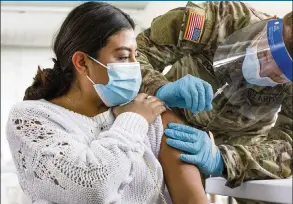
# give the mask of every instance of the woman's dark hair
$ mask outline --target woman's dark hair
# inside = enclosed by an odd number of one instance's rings
[[[25,93],[24,100],[33,100],[44,99],[49,100],[63,95],[67,93],[75,79],[75,70],[71,58],[76,51],[82,51],[92,56],[96,56],[102,47],[106,46],[108,38],[114,34],[124,29],[134,29],[135,25],[133,21],[129,16],[119,9],[109,4],[100,2],[87,2],[77,7],[71,11],[64,21],[55,39],[53,47],[56,56],[56,60],[53,57],[54,67],[41,70],[39,66],[37,73],[31,86],[26,89]]]

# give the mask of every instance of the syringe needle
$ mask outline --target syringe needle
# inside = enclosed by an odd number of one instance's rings
[[[224,88],[226,88],[229,84],[226,82],[222,87],[218,89],[214,95],[213,99],[217,97],[217,96],[223,92]]]

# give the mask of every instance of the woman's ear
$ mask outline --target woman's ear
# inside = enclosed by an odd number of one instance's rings
[[[87,56],[85,55],[86,54],[80,51],[78,51],[74,53],[72,57],[72,62],[75,68],[78,73],[84,75],[88,75],[88,68],[89,60]]]

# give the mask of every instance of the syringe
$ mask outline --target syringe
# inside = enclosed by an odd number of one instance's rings
[[[225,88],[229,85],[227,82],[215,92],[213,99],[217,97],[217,96],[223,92],[224,88]]]
[[[209,135],[211,140],[212,146],[212,156],[215,157],[216,155],[216,147],[214,139],[212,132],[209,131]],[[214,99],[223,92],[224,88],[225,88],[229,85],[227,82],[215,92],[213,99]]]

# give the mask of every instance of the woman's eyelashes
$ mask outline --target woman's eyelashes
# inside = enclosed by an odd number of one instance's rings
[[[121,56],[123,57],[118,57],[118,60],[122,62],[130,61],[129,60],[130,57],[128,56]]]
[[[122,62],[126,62],[130,61],[130,60],[132,56],[128,55],[130,56],[121,56],[117,58],[118,60],[118,61]],[[133,57],[135,58],[139,57],[139,55],[137,52],[136,55]]]

